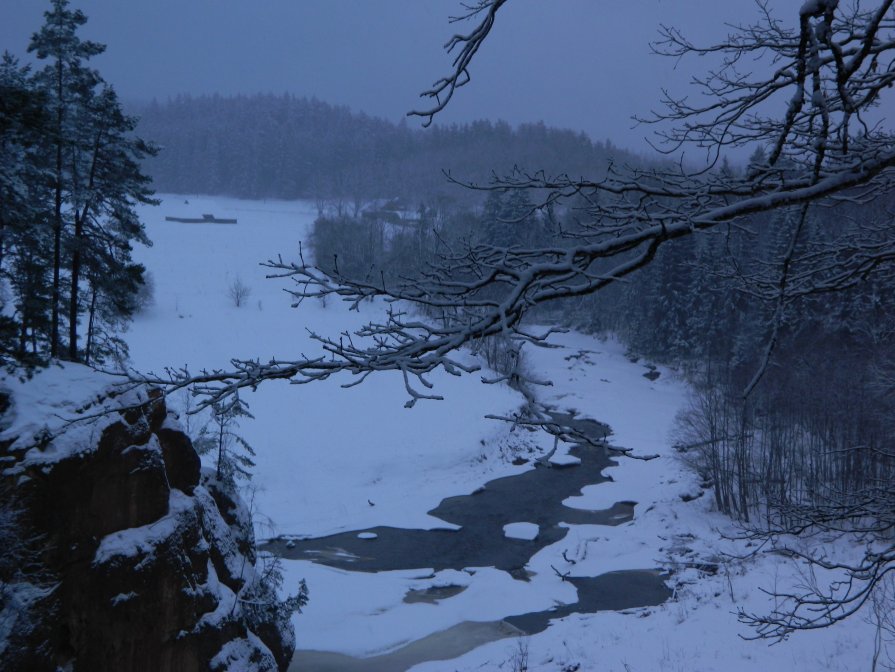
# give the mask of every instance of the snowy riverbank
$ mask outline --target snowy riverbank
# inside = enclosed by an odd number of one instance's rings
[[[674,598],[660,607],[564,617],[542,633],[518,642],[506,639],[485,644],[448,663],[431,661],[412,668],[418,671],[508,669],[521,644],[528,652],[530,670],[616,670],[623,672],[662,670],[867,670],[871,662],[873,629],[859,618],[833,629],[798,635],[774,647],[740,638],[750,633],[737,622],[737,609],[764,613],[773,606],[759,588],[804,580],[789,560],[767,555],[744,561],[725,559],[714,576],[684,566],[720,562],[725,552],[738,556],[752,550],[739,543],[722,541],[718,531],[736,532],[728,520],[713,512],[710,493],[685,502],[700,491],[697,482],[669,446],[674,417],[686,400],[686,388],[663,368],[657,381],[644,378],[645,365],[628,361],[621,345],[574,333],[554,337],[561,348],[527,352],[533,375],[552,380],[554,387],[537,389],[542,402],[608,423],[614,431],[611,442],[641,455],[658,454],[651,462],[626,459],[606,471],[614,481],[597,485],[566,501],[571,508],[604,509],[619,501],[637,501],[632,522],[617,526],[571,525],[566,538],[540,551],[529,563],[532,580],[524,583],[490,567],[471,572],[412,570],[363,575],[302,561],[286,561],[289,579],[306,578],[312,594],[308,608],[295,620],[299,647],[367,657],[399,649],[408,643],[468,621],[491,621],[576,600],[575,589],[553,570],[589,577],[620,569],[673,569]],[[508,425],[483,418],[517,409],[522,397],[505,387],[479,384],[477,376],[432,378],[445,402],[424,402],[405,410],[406,393],[398,376],[380,375],[350,390],[338,387],[348,379],[303,386],[268,384],[247,397],[256,420],[243,423],[240,432],[258,452],[253,499],[259,531],[269,537],[262,515],[283,535],[314,536],[383,525],[412,528],[448,527],[428,514],[444,497],[469,493],[492,479],[532,468],[511,465],[512,451],[545,453],[553,441],[542,435],[509,431]],[[142,213],[155,246],[138,254],[155,277],[155,306],[138,318],[127,336],[135,367],[146,371],[187,364],[192,368],[225,366],[231,356],[284,357],[313,351],[307,330],[334,335],[361,323],[381,307],[370,303],[354,314],[337,304],[307,303],[293,311],[281,281],[265,280],[259,262],[279,254],[294,258],[315,214],[309,204],[174,196]],[[404,602],[408,591],[448,585],[465,586],[461,593],[433,602]],[[238,225],[165,223],[164,216],[195,213],[238,217]],[[247,302],[237,309],[226,290],[237,277],[252,290]]]

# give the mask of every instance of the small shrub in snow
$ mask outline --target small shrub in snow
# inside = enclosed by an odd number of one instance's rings
[[[240,307],[244,305],[251,294],[251,288],[243,282],[239,276],[236,276],[229,286],[228,289],[228,295],[235,307]]]
[[[529,669],[529,638],[518,637],[516,641],[516,647],[510,659],[511,668],[512,672],[527,672]]]

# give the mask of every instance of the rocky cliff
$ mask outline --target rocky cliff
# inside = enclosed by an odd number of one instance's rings
[[[216,481],[212,472],[201,470],[198,456],[159,391],[136,388],[124,392],[97,385],[86,401],[57,402],[56,418],[42,419],[41,414],[50,412],[48,398],[65,393],[67,377],[88,375],[70,366],[64,371],[47,374],[58,384],[47,386],[43,375],[28,383],[5,379],[0,406],[0,543],[7,544],[0,565],[0,670],[127,670],[132,671],[285,670],[295,646],[288,607],[276,598],[276,580],[256,555],[250,513],[232,490]]]

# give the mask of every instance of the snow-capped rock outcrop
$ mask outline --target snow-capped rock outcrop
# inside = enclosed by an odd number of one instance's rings
[[[294,649],[292,626],[256,557],[250,514],[236,495],[200,468],[199,459],[159,391],[138,388],[114,394],[106,380],[84,399],[62,401],[67,376],[94,378],[80,367],[68,366],[62,371],[41,372],[29,383],[6,379],[3,394],[7,407],[0,417],[0,508],[7,512],[21,560],[0,565],[0,668],[15,670],[128,670],[132,671],[285,670]],[[84,395],[84,386],[67,389],[71,396]]]

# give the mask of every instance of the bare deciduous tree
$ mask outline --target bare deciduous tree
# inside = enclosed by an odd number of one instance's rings
[[[572,199],[585,204],[587,219],[553,247],[500,247],[471,243],[445,249],[420,277],[392,280],[374,272],[359,280],[340,273],[337,267],[324,271],[300,257],[296,262],[277,258],[266,263],[272,277],[293,279],[295,305],[309,298],[338,298],[355,308],[365,299],[380,297],[389,307],[384,319],[340,335],[312,334],[323,350],[320,355],[295,359],[233,360],[231,369],[193,373],[180,369],[152,382],[178,387],[195,386],[205,397],[200,408],[273,378],[305,383],[343,372],[353,375],[352,386],[376,371],[395,370],[403,374],[411,406],[420,399],[439,399],[426,375],[439,368],[456,375],[477,369],[452,356],[462,346],[500,334],[519,342],[540,343],[545,336],[526,332],[521,325],[528,311],[539,304],[598,292],[649,264],[663,244],[750,217],[750,226],[774,226],[782,211],[790,226],[773,272],[754,285],[774,307],[762,362],[742,394],[747,398],[762,377],[776,345],[782,316],[789,302],[807,293],[837,291],[882,270],[890,272],[895,258],[895,232],[888,221],[850,228],[847,238],[830,229],[815,247],[802,244],[810,211],[843,202],[868,203],[895,187],[895,137],[872,116],[895,82],[895,18],[892,0],[843,6],[836,0],[805,0],[788,25],[758,1],[759,21],[736,29],[722,42],[704,47],[694,45],[676,28],[663,27],[655,51],[676,58],[700,56],[717,59],[719,65],[694,81],[700,96],[664,96],[665,111],[642,121],[658,124],[661,147],[670,153],[688,145],[706,151],[712,167],[728,147],[758,148],[747,171],[688,170],[683,164],[660,169],[612,165],[606,174],[591,180],[519,170],[486,184],[468,184],[472,189],[528,192],[533,209],[547,209]],[[840,573],[841,581],[776,596],[780,607],[772,614],[742,615],[761,637],[781,638],[796,630],[824,627],[849,616],[866,604],[895,568],[892,491],[883,484],[858,498],[841,492],[785,513],[786,526],[769,531],[771,537],[810,531],[847,532],[867,539],[867,552],[856,562],[844,563],[804,554],[811,567]],[[434,105],[412,113],[428,125],[467,81],[474,57],[490,33],[506,0],[477,0],[459,20],[473,20],[473,29],[453,36],[445,47],[458,51],[451,71],[424,94]]]
[[[243,282],[239,276],[236,276],[228,287],[228,295],[234,306],[238,308],[242,306],[247,300],[251,294],[251,288]]]
[[[696,146],[707,153],[712,167],[728,148],[751,147],[761,150],[745,172],[688,169],[684,164],[647,168],[612,164],[604,175],[588,179],[519,170],[486,184],[468,184],[472,189],[529,192],[533,209],[545,209],[573,200],[586,204],[587,219],[552,247],[497,247],[470,242],[442,250],[434,264],[418,277],[386,281],[384,273],[357,280],[332,269],[327,272],[304,260],[273,259],[266,263],[272,277],[293,279],[295,305],[308,298],[338,298],[354,308],[368,298],[381,297],[390,306],[384,319],[340,335],[313,334],[323,353],[297,359],[233,360],[231,369],[202,372],[172,371],[168,379],[152,381],[175,386],[195,385],[206,395],[205,406],[271,378],[306,383],[343,372],[355,375],[354,385],[378,370],[401,371],[412,406],[419,399],[439,399],[426,375],[439,368],[456,375],[476,370],[452,355],[463,346],[500,334],[520,342],[540,343],[545,336],[527,332],[521,325],[530,308],[555,300],[592,294],[620,281],[651,262],[662,245],[750,217],[751,226],[774,226],[773,213],[785,212],[791,225],[773,272],[756,285],[774,307],[762,363],[742,394],[746,398],[759,382],[777,344],[778,326],[789,302],[800,295],[841,289],[883,269],[890,271],[895,257],[895,234],[888,220],[851,228],[846,239],[829,230],[826,244],[805,251],[801,242],[809,212],[842,202],[868,203],[895,187],[895,146],[892,131],[874,120],[873,114],[895,83],[895,18],[892,0],[842,5],[836,0],[806,0],[788,21],[777,19],[761,1],[757,23],[737,28],[721,43],[697,47],[675,28],[663,27],[654,49],[673,58],[708,57],[719,65],[694,81],[698,96],[664,96],[664,111],[642,121],[656,124],[664,151]],[[771,616],[744,617],[764,636],[781,637],[796,629],[822,627],[851,614],[870,598],[875,586],[895,568],[892,534],[892,493],[872,492],[866,502],[831,499],[828,506],[812,506],[788,516],[809,528],[869,533],[873,541],[860,563],[842,565],[811,556],[816,566],[843,572],[847,579],[832,593],[807,592],[782,596],[787,605]],[[452,36],[445,47],[456,52],[452,70],[423,94],[433,105],[411,113],[429,124],[468,80],[474,57],[493,29],[506,0],[477,0],[457,20],[473,21],[472,30]]]
[[[267,261],[272,277],[295,279],[294,302],[332,296],[355,306],[365,299],[382,296],[392,307],[383,322],[370,324],[350,335],[315,335],[326,354],[297,360],[233,361],[234,369],[197,376],[177,375],[174,380],[201,383],[211,402],[241,388],[279,377],[309,382],[344,370],[362,378],[378,370],[403,371],[412,400],[434,397],[424,376],[439,367],[454,373],[472,370],[450,356],[465,343],[503,332],[523,341],[541,340],[519,328],[529,308],[552,300],[598,292],[648,264],[662,244],[753,215],[795,208],[801,222],[809,209],[841,201],[867,202],[893,188],[895,155],[892,133],[868,120],[884,91],[895,84],[895,23],[891,15],[892,0],[884,0],[872,9],[843,9],[833,0],[805,2],[796,15],[797,27],[789,29],[764,6],[758,23],[738,28],[725,42],[704,47],[693,46],[677,29],[663,27],[656,51],[675,57],[717,55],[722,65],[694,82],[702,89],[702,105],[666,95],[666,112],[646,121],[665,124],[660,129],[671,150],[691,144],[719,155],[723,148],[760,145],[768,149],[766,157],[743,174],[686,169],[613,166],[597,180],[519,171],[484,185],[467,185],[480,190],[526,190],[536,197],[533,208],[539,209],[577,197],[587,203],[589,219],[567,234],[575,244],[533,248],[473,245],[442,252],[437,264],[419,277],[391,283],[375,278],[357,282],[335,271],[324,272],[305,259]],[[787,256],[771,289],[782,303],[797,293],[844,286],[895,259],[895,236],[877,226],[867,231],[867,240],[852,239],[819,255],[816,264],[797,278],[790,277],[791,260]],[[459,19],[480,21],[468,34],[456,34],[447,44],[448,50],[461,49],[451,73],[422,95],[436,99],[434,107],[410,113],[429,121],[446,106],[456,88],[466,82],[473,57],[490,32],[506,0],[479,0]],[[435,310],[450,317],[437,324],[418,318],[400,305]],[[767,67],[765,72],[743,74],[738,66],[746,59]],[[798,239],[802,226],[794,226],[793,239]]]
[[[768,593],[774,597],[776,606],[770,614],[740,612],[740,621],[753,627],[758,638],[782,640],[795,631],[825,628],[853,616],[868,605],[879,611],[879,600],[888,601],[887,609],[891,610],[891,578],[895,573],[895,544],[892,540],[895,529],[895,496],[888,485],[867,489],[858,496],[843,497],[841,493],[829,493],[827,503],[815,502],[809,505],[791,507],[789,524],[752,535],[762,541],[783,539],[779,551],[805,562],[807,569],[806,581],[790,589],[776,588]],[[865,550],[858,559],[839,559],[829,556],[823,545],[808,552],[784,540],[791,535],[816,535],[850,536],[862,542]]]

